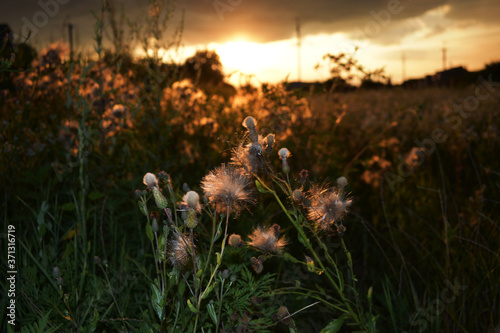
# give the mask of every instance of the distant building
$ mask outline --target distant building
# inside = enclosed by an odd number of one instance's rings
[[[435,86],[454,86],[454,87],[468,84],[470,80],[470,72],[460,65],[459,67],[457,67],[438,72],[433,75],[428,75],[423,78],[405,80],[401,85],[406,88],[419,88]]]

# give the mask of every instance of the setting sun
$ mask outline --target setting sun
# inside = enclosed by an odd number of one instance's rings
[[[263,63],[266,63],[266,52],[264,52],[264,46],[265,45],[247,41],[233,41],[215,46],[215,50],[219,54],[221,62],[231,71],[239,71],[246,74],[254,74],[261,69]]]

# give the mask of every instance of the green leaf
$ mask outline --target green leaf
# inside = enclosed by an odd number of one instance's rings
[[[146,225],[146,234],[149,240],[152,241],[153,241],[154,235],[153,236],[153,231],[151,226],[148,222]]]
[[[94,315],[89,327],[88,326],[87,332],[89,333],[93,333],[95,330],[97,326],[99,319],[99,314],[97,310],[95,308],[94,311]]]
[[[284,253],[284,259],[288,261],[291,261],[293,263],[299,263],[301,262],[290,254],[288,253]]]
[[[188,299],[187,302],[188,306],[192,313],[193,312],[195,314],[199,314],[200,312],[195,308],[190,299]]]
[[[98,191],[93,191],[93,192],[89,194],[89,198],[92,200],[98,200],[104,197],[104,193],[102,193]]]
[[[332,321],[326,326],[322,329],[320,333],[333,333],[338,332],[341,328],[343,324],[344,319],[344,315],[342,315],[342,316]]]
[[[263,188],[261,182],[260,184],[259,180],[255,180],[255,184],[257,188],[260,193],[268,193],[268,191]]]
[[[144,202],[140,201],[138,201],[138,203],[140,210],[144,216],[145,216],[149,215],[147,213],[147,208]]]
[[[71,211],[75,210],[76,207],[74,203],[73,202],[69,202],[60,206],[59,207],[60,210],[67,211]]]
[[[213,304],[208,304],[207,307],[208,312],[215,325],[217,325],[217,317],[215,313],[215,310]]]
[[[152,286],[153,294],[151,300],[153,308],[155,311],[157,315],[160,320],[163,320],[163,306],[162,297],[161,293],[158,288],[155,284],[150,285]]]

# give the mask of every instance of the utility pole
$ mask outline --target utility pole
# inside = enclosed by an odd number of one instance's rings
[[[297,44],[297,79],[300,83],[301,81],[301,36],[300,25],[300,21],[299,17],[296,17],[296,24]]]
[[[405,81],[406,77],[406,57],[404,51],[402,53],[402,84]]]
[[[447,52],[446,45],[445,41],[443,41],[442,56],[443,67],[443,71],[446,70],[446,54]]]
[[[69,42],[70,46],[70,59],[73,59],[73,50],[74,52],[73,43],[73,25],[72,23],[68,23]]]

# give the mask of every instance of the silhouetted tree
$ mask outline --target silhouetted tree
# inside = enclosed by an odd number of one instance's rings
[[[218,55],[215,51],[203,50],[198,50],[195,55],[187,59],[183,67],[183,77],[191,79],[195,85],[199,85],[206,86],[204,85],[221,86],[224,82],[224,76],[222,72],[222,64]]]

